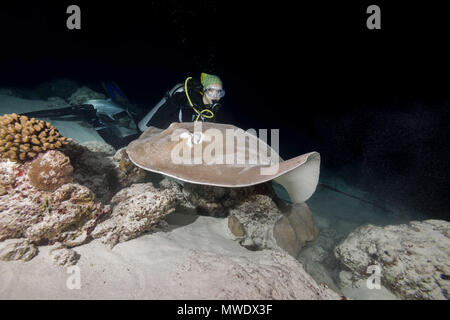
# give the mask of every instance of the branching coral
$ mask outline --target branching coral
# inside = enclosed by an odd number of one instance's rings
[[[47,122],[33,118],[30,119],[26,116],[21,116],[14,113],[0,116],[0,157],[9,159],[18,162],[33,158],[39,153],[44,151],[57,149],[68,143],[67,138],[60,135],[57,129]]]

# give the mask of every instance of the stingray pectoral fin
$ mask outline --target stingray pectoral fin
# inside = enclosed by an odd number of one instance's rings
[[[150,137],[158,134],[165,130],[163,129],[152,126],[150,126],[140,135],[139,139],[149,138]]]
[[[305,162],[297,167],[274,179],[274,181],[282,185],[287,191],[292,202],[297,203],[302,203],[310,198],[316,189],[319,180],[320,170],[320,154],[316,152],[311,152],[308,156]]]

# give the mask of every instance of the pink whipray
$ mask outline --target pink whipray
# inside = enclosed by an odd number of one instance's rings
[[[245,187],[273,180],[283,186],[287,191],[292,201],[296,203],[301,203],[307,200],[314,192],[318,183],[320,171],[320,155],[316,152],[307,153],[285,161],[281,159],[276,151],[259,138],[252,134],[232,125],[213,123],[184,122],[186,123],[173,123],[165,130],[152,127],[147,129],[138,139],[130,143],[126,150],[131,161],[140,168],[192,183],[225,187]]]

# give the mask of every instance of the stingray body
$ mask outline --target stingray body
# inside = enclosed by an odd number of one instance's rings
[[[165,130],[150,127],[140,137],[129,144],[126,150],[131,161],[140,168],[192,183],[225,187],[245,187],[273,180],[283,186],[287,191],[292,201],[296,203],[301,203],[307,200],[314,192],[318,183],[320,171],[320,155],[316,152],[307,153],[285,161],[281,159],[276,151],[255,135],[234,126],[226,124],[194,122],[187,123],[173,123]]]

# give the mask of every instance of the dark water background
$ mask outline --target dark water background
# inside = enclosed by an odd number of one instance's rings
[[[0,87],[14,87],[32,90],[38,96],[46,91],[34,89],[45,82],[66,77],[101,92],[101,80],[115,80],[131,101],[149,110],[169,88],[189,76],[198,77],[202,71],[220,74],[227,93],[224,102],[229,122],[245,129],[254,128],[280,129],[280,154],[285,159],[313,150],[321,152],[323,167],[355,186],[369,192],[380,201],[409,208],[435,218],[449,218],[449,123],[450,83],[448,42],[450,31],[445,8],[423,2],[415,4],[400,0],[393,3],[378,2],[382,11],[382,30],[369,31],[365,26],[369,2],[350,3],[320,2],[313,4],[286,2],[219,2],[205,1],[134,1],[100,2],[76,1],[82,12],[82,31],[66,30],[66,8],[73,2],[63,1],[52,3],[2,2],[0,9],[1,54],[0,59]]]

